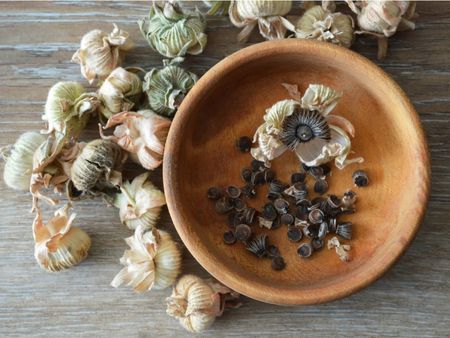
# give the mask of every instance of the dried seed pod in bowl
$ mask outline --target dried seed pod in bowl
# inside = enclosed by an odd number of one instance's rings
[[[132,159],[136,162],[141,164],[145,169],[152,170],[158,167],[162,162],[166,138],[171,124],[170,120],[156,114],[149,110],[142,110],[137,113],[131,112],[122,112],[111,117],[107,122],[105,129],[116,126],[112,136],[105,136],[100,126],[100,134],[103,139],[108,139],[116,143],[130,153]]]
[[[147,95],[150,108],[159,114],[172,118],[182,101],[188,92],[194,85],[198,79],[197,75],[182,68],[178,65],[183,61],[183,58],[176,58],[170,61],[164,60],[164,68],[160,69],[153,69],[145,75],[143,88]]]
[[[84,35],[81,40],[80,47],[75,53],[72,58],[73,62],[80,64],[82,75],[92,84],[96,78],[101,79],[105,79],[114,69],[120,65],[124,57],[125,52],[133,48],[133,44],[128,33],[118,28],[117,24],[113,24],[114,27],[112,32],[108,34],[98,29],[92,30]]]
[[[353,42],[354,30],[354,25],[352,17],[338,12],[334,13],[320,6],[313,6],[307,10],[299,20],[295,26],[286,19],[282,18],[285,27],[290,31],[294,32],[297,38],[310,39],[314,39],[320,41],[330,42],[339,45],[349,48]]]
[[[154,227],[159,218],[162,207],[166,204],[164,194],[152,184],[148,178],[149,173],[143,173],[133,179],[131,183],[127,181],[122,184],[120,193],[115,194],[112,202],[114,206],[118,208],[121,222],[131,229],[135,229],[139,226],[144,229],[150,229]]]
[[[167,307],[167,314],[178,319],[181,325],[187,330],[191,332],[200,332],[207,329],[212,325],[216,318],[222,315],[225,307],[237,307],[241,305],[238,299],[240,295],[223,285],[212,280],[205,280],[193,275],[183,275],[173,287],[172,295],[166,299]]]
[[[229,9],[229,16],[231,21],[236,27],[243,28],[241,32],[238,35],[238,41],[243,42],[247,41],[253,29],[258,25],[260,33],[264,38],[269,40],[276,39],[281,39],[285,37],[286,29],[282,22],[281,17],[285,15],[291,10],[292,4],[292,0],[232,0]]]
[[[9,145],[1,148],[0,152],[2,157],[5,161],[3,176],[4,182],[11,188],[17,190],[28,190],[30,186],[30,182],[32,174],[34,153],[45,140],[45,136],[37,132],[26,132],[19,137],[13,145]]]
[[[142,91],[142,83],[139,77],[135,74],[120,67],[114,69],[111,73],[101,85],[98,91],[98,96],[101,103],[99,107],[99,113],[107,119],[113,115],[125,111],[129,111],[139,101]]]
[[[72,224],[77,214],[69,214],[70,205],[67,205],[55,212],[55,216],[46,224],[43,223],[40,211],[38,209],[36,217],[33,223],[33,231],[35,243],[35,257],[39,265],[44,269],[54,272],[69,268],[81,262],[87,257],[88,251],[91,245],[91,239],[83,230],[77,227],[73,227]]]
[[[229,5],[230,7],[230,1],[228,0],[223,1],[221,0],[203,0],[204,4],[209,7],[209,9],[207,13],[207,15],[228,15]]]
[[[115,277],[111,283],[112,286],[116,288],[123,284],[133,287],[134,291],[139,293],[151,290],[152,288],[159,289],[163,289],[172,285],[175,281],[181,270],[181,254],[176,244],[168,233],[155,229],[149,230],[138,226],[135,231],[134,236],[125,239],[126,243],[130,246],[130,249],[125,251],[123,257],[119,260],[125,266]]]
[[[197,55],[202,53],[207,43],[207,36],[204,32],[206,28],[206,21],[202,13],[196,9],[195,12],[184,12],[177,4],[167,0],[162,6],[154,2],[150,10],[148,17],[138,21],[141,32],[144,37],[149,43],[150,47],[165,57],[172,58],[188,54]]]
[[[118,171],[126,158],[126,154],[122,150],[117,144],[109,140],[97,139],[87,143],[73,163],[70,173],[71,180],[76,189],[80,191],[101,190],[104,188],[116,186],[121,182],[121,173]]]

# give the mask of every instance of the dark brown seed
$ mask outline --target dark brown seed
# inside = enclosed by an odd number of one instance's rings
[[[286,188],[285,183],[284,185],[281,181],[274,179],[269,185],[269,190],[272,192],[281,194]]]
[[[247,185],[241,188],[241,191],[244,196],[249,198],[253,198],[256,194],[256,191],[253,184],[247,184]]]
[[[244,219],[246,224],[250,225],[253,223],[254,217],[256,213],[256,211],[255,209],[251,207],[247,207],[244,211]]]
[[[222,197],[216,202],[215,207],[216,212],[220,214],[224,214],[232,210],[233,209],[233,205],[230,199],[224,196]]]
[[[251,182],[253,185],[257,185],[264,184],[265,182],[265,175],[264,171],[257,171],[252,173]]]
[[[328,223],[326,222],[322,222],[319,227],[318,234],[317,238],[321,239],[325,238],[328,232]]]
[[[321,179],[324,175],[322,167],[318,166],[320,167],[315,166],[317,167],[310,167],[309,172],[316,180]]]
[[[210,187],[207,192],[207,197],[212,200],[218,200],[222,195],[222,190],[220,188],[216,187]]]
[[[266,234],[262,234],[257,236],[251,240],[247,243],[247,249],[258,257],[261,258],[267,255],[267,247],[266,249],[267,243],[267,236]]]
[[[236,238],[233,232],[234,231],[228,231],[223,234],[223,239],[226,244],[234,244],[236,242]]]
[[[271,257],[273,257],[280,256],[280,252],[278,248],[274,245],[269,245],[267,248],[267,254]]]
[[[310,238],[314,238],[318,236],[319,226],[318,224],[310,224],[304,227],[303,226],[303,231],[304,235]]]
[[[238,224],[240,225],[236,226],[235,232],[235,236],[237,240],[245,242],[246,241],[250,238],[251,234],[251,228],[246,224]]]
[[[245,136],[243,136],[236,140],[236,147],[242,152],[249,152],[251,148],[252,142],[252,141],[249,137]]]
[[[284,269],[286,265],[284,260],[281,256],[277,256],[273,258],[272,259],[272,264],[271,262],[272,269],[277,271],[282,270]]]
[[[269,183],[273,181],[275,178],[275,172],[273,170],[269,169],[268,169],[264,171],[265,175],[265,178],[264,176],[265,182]]]
[[[362,170],[358,170],[354,172],[352,176],[354,184],[359,187],[364,187],[368,185],[369,181],[368,176],[366,172]]]
[[[308,217],[309,221],[314,224],[319,224],[323,222],[324,218],[324,213],[319,209],[314,209],[309,212]]]
[[[265,219],[273,221],[277,218],[277,212],[273,204],[269,203],[268,203],[263,206],[263,208],[262,215]]]
[[[324,243],[323,239],[315,238],[311,240],[311,245],[313,249],[317,251],[318,250],[319,250],[323,247]]]
[[[350,240],[352,237],[352,223],[350,222],[345,222],[347,223],[338,224],[336,228],[336,234],[342,237],[342,238]]]
[[[306,215],[309,213],[309,209],[311,206],[311,202],[308,200],[305,199],[300,201],[297,204],[298,207],[296,216],[300,219],[299,215]]]
[[[322,168],[323,174],[323,175],[327,176],[326,175],[330,174],[331,170],[331,167],[327,164],[322,164],[320,167]]]
[[[292,228],[288,230],[287,235],[288,239],[294,242],[298,242],[302,239],[303,235],[301,229],[297,228]]]
[[[281,198],[279,198],[275,200],[273,205],[279,214],[286,214],[288,211],[289,207],[289,203],[285,200]]]
[[[241,198],[237,198],[232,201],[233,203],[234,209],[237,211],[241,211],[245,210],[246,206],[246,204]]]
[[[276,199],[281,197],[281,194],[272,192],[269,191],[267,195],[266,196],[268,199],[273,201],[276,200]]]
[[[278,217],[273,221],[272,225],[271,230],[279,228],[281,225],[280,218]]]
[[[261,169],[265,168],[264,162],[260,161],[259,161],[255,159],[256,160],[252,160],[251,165],[251,167],[253,171],[257,171]]]
[[[238,198],[241,194],[241,189],[235,186],[228,186],[226,190],[227,195],[231,198],[234,199]]]
[[[234,228],[239,224],[243,223],[242,222],[241,217],[238,213],[233,211],[234,212],[232,212],[228,214],[228,218],[227,223],[229,227]]]
[[[327,181],[323,179],[320,179],[316,181],[314,185],[314,191],[319,194],[323,194],[327,192],[328,190],[328,185]]]
[[[244,182],[251,182],[252,174],[252,172],[250,168],[243,168],[241,172],[241,177]]]
[[[291,176],[291,184],[293,185],[300,182],[300,183],[304,183],[306,178],[306,173],[293,173]]]
[[[340,198],[339,198],[335,195],[329,195],[328,199],[327,197],[327,202],[330,207],[334,208],[338,208],[340,207],[342,203]]]
[[[305,244],[300,245],[297,250],[298,255],[304,258],[310,257],[313,251],[311,244],[307,243],[303,243]]]
[[[291,225],[293,224],[295,220],[294,216],[288,213],[281,215],[280,219],[280,223],[286,225]]]

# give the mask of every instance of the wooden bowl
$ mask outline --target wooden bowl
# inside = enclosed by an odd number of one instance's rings
[[[170,213],[179,235],[190,252],[207,271],[221,282],[240,293],[260,301],[283,305],[314,304],[330,301],[349,295],[369,285],[387,271],[406,249],[417,232],[426,206],[429,189],[429,162],[426,143],[418,116],[404,93],[390,77],[367,59],[348,50],[331,44],[295,39],[259,43],[244,49],[224,59],[206,73],[185,98],[172,124],[166,145],[163,171],[165,192]],[[227,230],[226,217],[215,213],[214,203],[206,198],[206,190],[212,186],[243,185],[239,172],[252,161],[251,154],[238,152],[233,143],[242,135],[252,136],[262,122],[265,110],[276,102],[289,97],[281,83],[298,84],[302,94],[310,83],[324,84],[345,93],[333,113],[348,118],[356,127],[356,136],[352,142],[355,154],[366,158],[363,164],[353,164],[341,171],[333,166],[329,193],[341,194],[348,188],[352,188],[358,193],[357,212],[344,218],[354,224],[354,238],[350,241],[352,260],[348,263],[341,262],[334,251],[324,248],[307,259],[300,258],[296,252],[298,245],[287,240],[285,225],[276,230],[263,230],[254,225],[255,233],[267,232],[270,242],[278,246],[287,264],[283,271],[272,271],[270,259],[257,259],[240,242],[230,246],[223,243],[222,235]],[[299,171],[299,163],[294,154],[287,152],[271,163],[278,177],[288,183],[291,173]],[[371,184],[364,188],[353,188],[351,175],[357,169],[367,170]],[[267,187],[258,188],[257,198],[248,202],[252,206],[261,209]]]

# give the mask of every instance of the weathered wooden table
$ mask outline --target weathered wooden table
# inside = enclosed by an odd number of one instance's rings
[[[376,43],[370,39],[360,39],[353,48],[381,66],[403,87],[418,111],[427,134],[431,156],[433,181],[429,208],[420,231],[409,250],[385,276],[368,288],[346,299],[318,306],[286,308],[269,305],[244,298],[242,308],[227,312],[205,335],[216,336],[381,336],[448,336],[450,332],[450,114],[450,2],[420,2],[418,6],[419,17],[416,31],[401,33],[391,39],[388,59],[382,62],[376,61]],[[40,269],[34,261],[29,194],[12,192],[0,181],[0,336],[130,336],[180,336],[186,334],[176,321],[165,314],[164,300],[171,290],[154,291],[139,296],[127,288],[114,289],[108,285],[120,268],[118,260],[126,246],[122,238],[132,235],[119,221],[117,210],[105,207],[101,200],[83,202],[77,205],[78,222],[92,237],[93,243],[89,258],[80,266],[58,274],[50,274]],[[99,28],[109,31],[113,22],[129,32],[138,45],[126,58],[126,64],[149,68],[161,65],[162,58],[148,47],[138,30],[136,19],[146,15],[149,8],[149,2],[73,2],[0,2],[0,145],[12,143],[21,132],[43,128],[40,118],[49,87],[60,80],[86,81],[81,77],[78,66],[70,62],[72,54],[78,47],[81,36],[90,29]],[[234,40],[238,31],[226,18],[210,17],[208,21],[208,45],[204,54],[187,58],[186,67],[200,75],[224,57],[241,48]],[[186,251],[184,257],[184,272],[208,275]],[[161,227],[176,235],[166,210],[162,216]],[[94,123],[84,137],[93,139],[98,134]],[[151,177],[161,187],[161,171],[156,171]],[[260,38],[255,33],[248,44],[259,42]]]

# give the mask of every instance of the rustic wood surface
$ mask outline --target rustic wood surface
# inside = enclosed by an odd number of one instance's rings
[[[408,94],[419,113],[427,135],[432,165],[432,188],[428,210],[421,229],[409,250],[385,276],[366,289],[346,299],[318,306],[286,308],[269,305],[244,298],[242,308],[227,312],[204,336],[381,336],[448,336],[450,331],[450,233],[448,229],[450,213],[450,145],[450,2],[419,2],[418,7],[419,17],[416,31],[397,34],[391,41],[387,61],[376,61],[376,43],[369,39],[360,39],[353,48],[373,60],[389,73]],[[50,274],[41,270],[34,262],[29,195],[10,191],[1,180],[0,213],[0,331],[1,337],[30,335],[43,336],[184,336],[185,332],[174,320],[165,314],[164,300],[170,290],[155,291],[140,296],[126,288],[114,289],[108,285],[120,268],[118,260],[126,246],[122,239],[131,234],[119,221],[117,212],[97,200],[77,204],[78,222],[92,237],[93,243],[89,258],[80,266],[58,274]],[[71,56],[78,46],[80,37],[87,31],[94,28],[109,30],[114,22],[130,32],[138,46],[126,59],[127,64],[148,68],[160,65],[162,58],[150,49],[138,31],[136,20],[147,14],[149,2],[74,2],[0,2],[0,145],[12,143],[20,133],[29,130],[39,130],[42,126],[40,119],[48,88],[59,80],[85,81],[81,78],[78,65],[70,63]],[[225,56],[241,48],[235,41],[237,30],[224,18],[208,18],[208,45],[204,54],[188,58],[186,65],[200,75]],[[208,275],[185,250],[184,257],[184,272]],[[162,227],[176,235],[166,210],[161,221]],[[93,123],[84,137],[93,138],[97,134]],[[161,187],[161,171],[156,171],[151,177]],[[248,44],[259,42],[260,38],[255,33]]]

